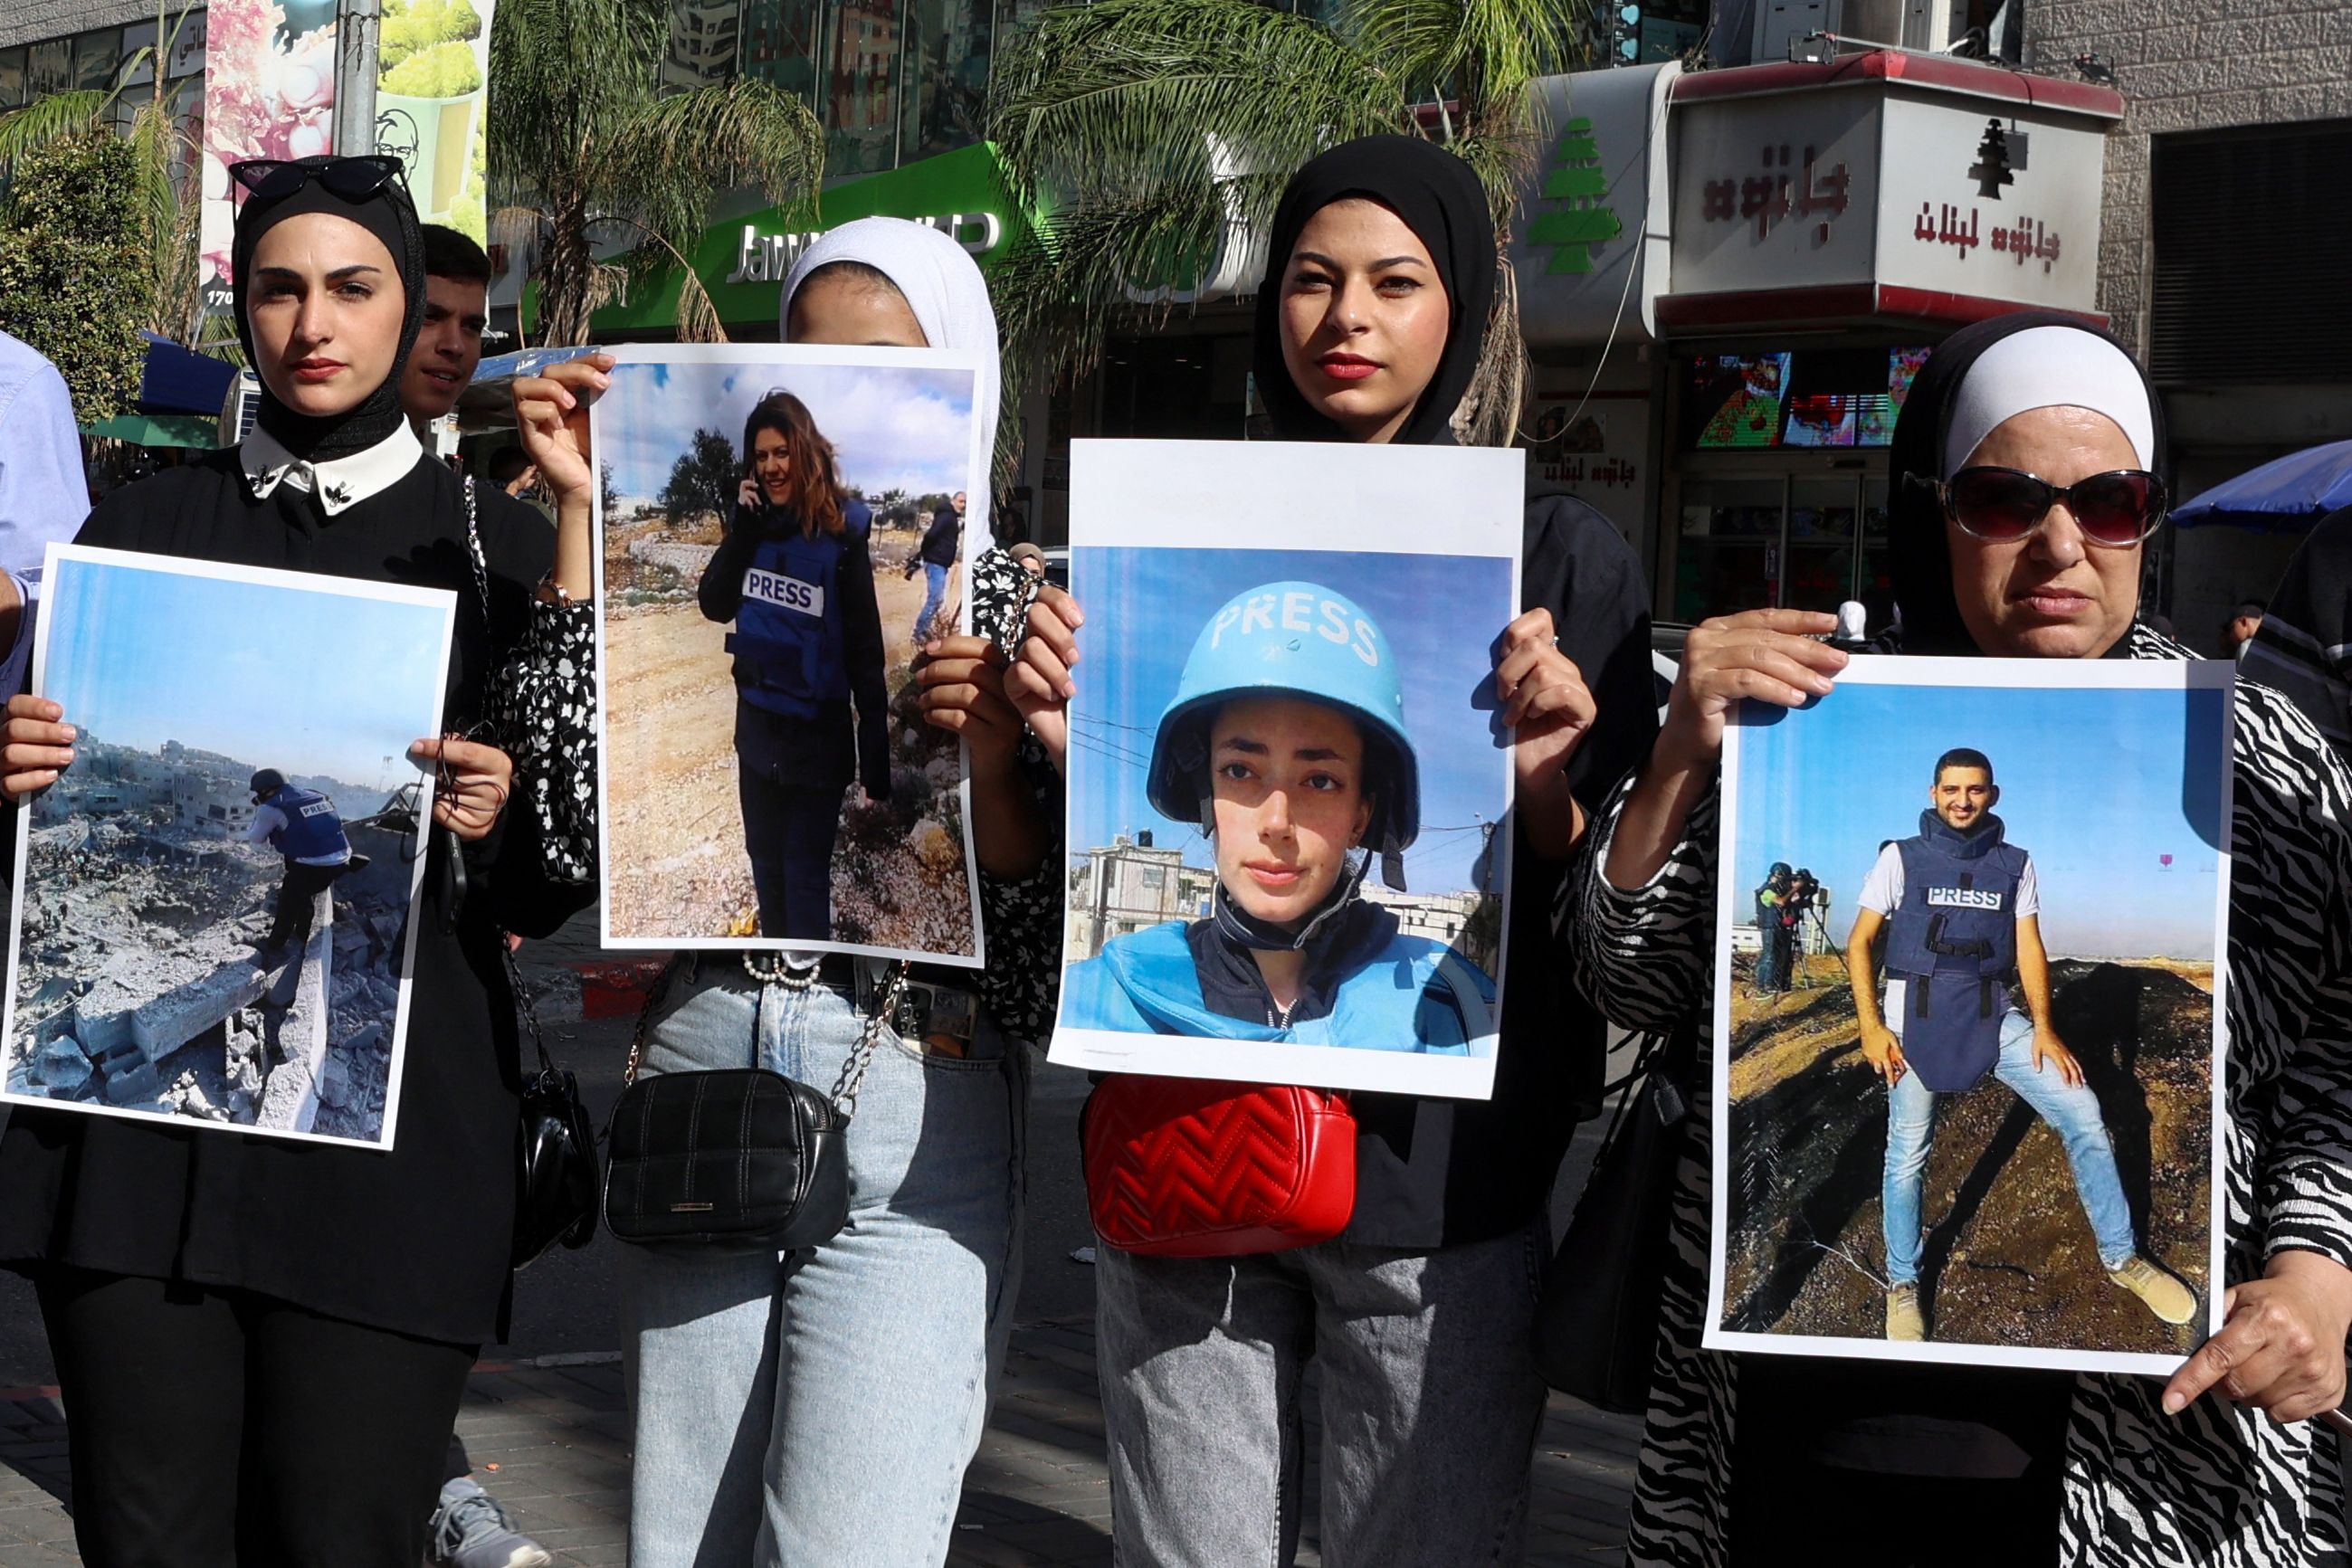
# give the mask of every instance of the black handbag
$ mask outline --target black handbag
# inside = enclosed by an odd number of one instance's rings
[[[593,1129],[572,1072],[557,1068],[546,1050],[534,1007],[509,947],[506,950],[506,966],[519,1010],[539,1058],[539,1071],[524,1084],[521,1102],[520,1169],[511,1259],[518,1269],[532,1261],[559,1239],[568,1249],[583,1248],[593,1236],[597,1213],[598,1166]]]
[[[606,1226],[623,1242],[660,1249],[778,1252],[814,1248],[832,1239],[846,1222],[850,1189],[845,1134],[885,1019],[893,1016],[907,982],[908,966],[901,962],[828,1095],[782,1074],[755,1067],[668,1073],[641,1079],[636,1075],[649,1021],[686,959],[667,966],[640,1015],[621,1093],[608,1124],[604,1207]]]
[[[1537,1367],[1549,1385],[1603,1410],[1633,1414],[1645,1409],[1657,1346],[1664,1278],[1671,1252],[1671,1210],[1690,1103],[1686,1088],[1696,1060],[1696,1034],[1687,1027],[1670,1036],[1648,1036],[1637,1051],[1635,1065],[1616,1087],[1624,1091],[1570,1221],[1541,1283],[1533,1333]]]

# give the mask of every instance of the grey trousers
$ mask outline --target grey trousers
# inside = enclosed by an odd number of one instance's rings
[[[1236,1260],[1150,1259],[1102,1247],[1097,1266],[1097,1348],[1112,1484],[1115,1563],[1125,1568],[1289,1568],[1299,1539],[1305,1433],[1300,1379],[1311,1357],[1321,1381],[1321,1554],[1327,1568],[1453,1568],[1520,1562],[1526,1533],[1531,1458],[1547,1394],[1528,1351],[1544,1228],[1539,1225],[1502,1239],[1423,1253],[1344,1242]]]

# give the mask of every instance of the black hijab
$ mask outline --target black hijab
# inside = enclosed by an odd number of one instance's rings
[[[426,287],[421,224],[404,184],[395,180],[361,201],[346,200],[313,178],[291,194],[274,199],[249,198],[238,212],[232,250],[233,305],[239,337],[250,363],[259,364],[247,312],[252,259],[261,237],[278,223],[304,214],[327,213],[357,223],[383,243],[394,259],[405,297],[405,308],[397,352],[386,379],[355,407],[337,416],[309,416],[284,405],[264,382],[257,423],[299,459],[318,463],[363,451],[388,437],[404,416],[399,401],[399,387],[405,363],[422,328]],[[307,167],[323,167],[336,160],[317,156],[299,161]]]
[[[2019,331],[2061,326],[2114,344],[2113,337],[2071,315],[2029,309],[1990,319],[1962,328],[1936,348],[1914,381],[1901,410],[1891,441],[1890,562],[1895,597],[1901,614],[1903,653],[1969,656],[1979,653],[1958,611],[1944,513],[1932,487],[1942,477],[1941,465],[1955,395],[1972,365],[1994,344]],[[2166,448],[2161,403],[2152,386],[2147,387],[2154,433],[2152,448],[2159,464]]]
[[[1309,161],[1290,179],[1274,215],[1267,251],[1267,277],[1257,297],[1254,354],[1255,382],[1279,439],[1347,441],[1341,429],[1314,409],[1292,382],[1282,353],[1279,317],[1280,284],[1301,232],[1317,212],[1334,202],[1352,197],[1370,198],[1394,212],[1426,246],[1448,296],[1451,321],[1445,348],[1433,378],[1393,440],[1400,444],[1425,444],[1449,438],[1449,420],[1475,376],[1492,306],[1496,279],[1496,239],[1485,190],[1466,162],[1431,142],[1404,135],[1380,135],[1346,142]]]

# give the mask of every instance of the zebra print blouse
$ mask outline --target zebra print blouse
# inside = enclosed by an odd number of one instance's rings
[[[2273,690],[2241,682],[2236,687],[2225,1147],[2228,1280],[2257,1278],[2271,1253],[2302,1248],[2352,1267],[2352,777],[2305,716]],[[2088,1568],[2268,1568],[2317,1563],[2347,1548],[2342,1477],[2335,1436],[2314,1420],[2282,1427],[2262,1413],[2208,1396],[2177,1417],[2160,1411],[2161,1381],[2111,1374],[2078,1375],[2065,1444],[2062,1562]],[[1699,1349],[1708,1269],[1711,1073],[1701,1071],[1675,1199],[1674,1242],[1627,1556],[1632,1563],[1716,1568],[1728,1561],[1731,1441],[1740,1358]],[[1693,811],[1685,837],[1647,886],[1619,891],[1600,873],[1633,783],[1626,779],[1587,836],[1556,909],[1580,985],[1612,1022],[1660,1030],[1688,1015],[1711,1016],[1717,800],[1714,791]],[[2192,657],[2182,645],[2136,623],[2126,651],[2137,660]]]

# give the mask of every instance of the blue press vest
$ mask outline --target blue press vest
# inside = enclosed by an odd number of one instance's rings
[[[350,852],[349,843],[332,803],[322,794],[289,785],[269,797],[265,803],[278,810],[287,818],[287,825],[269,835],[272,847],[289,859],[312,860]]]
[[[1905,877],[1904,899],[1889,919],[1885,968],[1906,980],[1901,1045],[1905,1059],[1928,1089],[1946,1093],[1971,1088],[1998,1061],[2000,1019],[2009,1009],[2008,983],[2015,968],[2016,896],[2027,862],[2026,852],[2005,841],[2001,820],[1989,813],[1983,829],[1964,838],[1930,811],[1923,812],[1920,835],[1898,842]]]
[[[1115,938],[1097,956],[1068,967],[1065,977],[1060,1021],[1072,1028],[1474,1057],[1493,1055],[1497,1032],[1492,982],[1439,942],[1400,933],[1374,957],[1340,983],[1329,1015],[1283,1028],[1224,1017],[1207,1009],[1183,923],[1176,920]]]
[[[801,719],[815,718],[824,706],[848,702],[850,695],[840,590],[840,563],[845,548],[862,548],[871,519],[862,504],[845,501],[845,534],[769,538],[758,542],[745,573],[734,631],[726,638],[726,650],[736,657],[734,675],[744,699],[769,711]]]

